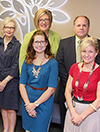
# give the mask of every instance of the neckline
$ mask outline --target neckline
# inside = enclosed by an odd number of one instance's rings
[[[100,65],[99,65],[95,68],[94,68],[93,72],[98,69]],[[81,62],[77,63],[78,71],[80,71],[79,63]],[[86,73],[90,73],[90,71],[84,71],[84,70],[81,72]]]
[[[47,62],[41,65],[41,66],[45,65],[53,58],[50,58]],[[40,65],[35,65],[33,62],[32,65],[39,67]]]

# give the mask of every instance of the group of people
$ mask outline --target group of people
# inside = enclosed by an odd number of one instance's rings
[[[60,35],[50,29],[52,22],[52,14],[50,10],[44,9],[39,9],[36,13],[34,18],[34,22],[36,29],[25,35],[22,45],[20,43],[14,36],[17,24],[15,19],[7,17],[4,21],[3,27],[4,37],[0,39],[0,105],[4,128],[3,132],[14,132],[15,127],[16,123],[16,112],[19,107],[19,91],[22,98],[22,119],[23,127],[26,132],[47,132],[49,127],[53,104],[53,94],[57,86],[58,75],[60,77],[59,94],[59,98],[61,121],[61,131],[68,132],[89,132],[87,131],[95,132],[93,131],[100,132],[100,118],[99,120],[100,112],[100,97],[99,93],[100,87],[100,65],[100,57],[99,53],[100,47],[100,41],[88,35],[90,24],[90,20],[85,16],[77,16],[74,21],[74,29],[75,35],[69,38],[61,39]],[[67,101],[68,111],[65,106],[65,102]],[[18,76],[20,71],[20,77]]]

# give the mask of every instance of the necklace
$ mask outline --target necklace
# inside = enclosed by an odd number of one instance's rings
[[[33,72],[32,70],[33,73],[33,76],[36,78],[38,78],[38,75],[41,69],[41,66],[45,57],[43,57],[43,58],[38,69],[36,71],[35,66],[34,64],[33,68]]]
[[[80,69],[78,77],[75,83],[75,85],[77,88],[76,89],[77,99],[80,101],[82,101],[84,98],[85,93],[87,90],[90,79],[95,67],[96,63],[94,61],[94,64],[88,77],[83,87],[83,94],[80,98],[78,95],[78,90],[79,82],[81,74],[84,64],[84,62],[82,65]]]

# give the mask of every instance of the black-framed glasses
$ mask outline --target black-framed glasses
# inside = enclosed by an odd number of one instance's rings
[[[51,20],[46,18],[44,19],[39,19],[39,23],[40,21],[41,23],[50,21]]]
[[[39,45],[37,44],[42,44],[42,45],[46,42],[44,41],[34,41],[34,44]]]
[[[9,29],[12,30],[16,28],[14,27],[12,27],[4,26],[5,29]]]

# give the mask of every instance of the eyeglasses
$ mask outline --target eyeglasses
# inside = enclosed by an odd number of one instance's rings
[[[42,45],[46,42],[44,41],[35,41],[34,44],[39,45],[37,44],[42,44]]]
[[[14,27],[8,27],[4,26],[5,29],[9,29],[12,30],[16,28]]]
[[[50,21],[50,19],[46,19],[48,18],[44,19],[39,19],[39,23],[40,21],[41,23]]]

